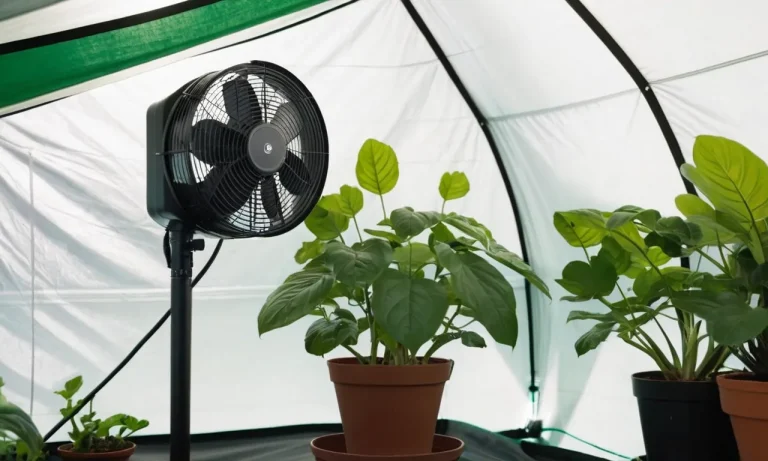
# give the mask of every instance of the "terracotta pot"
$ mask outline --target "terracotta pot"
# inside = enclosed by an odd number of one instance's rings
[[[311,443],[311,449],[317,461],[433,461],[455,461],[459,460],[464,450],[464,443],[460,439],[439,435],[434,435],[431,453],[412,455],[363,455],[346,453],[345,434],[334,434],[315,438]]]
[[[717,376],[717,382],[719,386],[722,409],[729,414],[733,427],[742,461],[764,461],[768,455],[768,376],[761,376],[751,373],[730,373]]]
[[[705,381],[666,381],[661,372],[643,372],[632,375],[633,392],[637,399],[645,448],[648,461],[739,461],[739,454],[729,418],[721,409],[717,383],[712,379]]]
[[[453,362],[445,359],[431,359],[429,364],[404,366],[360,365],[354,357],[328,360],[331,381],[334,383],[348,453],[362,455],[414,455],[431,453],[438,415],[445,383],[451,375]]]
[[[65,461],[70,460],[101,460],[122,461],[126,461],[135,453],[136,445],[132,442],[128,442],[131,446],[122,450],[109,452],[87,453],[75,452],[71,451],[73,444],[71,443],[59,446],[57,450],[58,455]]]

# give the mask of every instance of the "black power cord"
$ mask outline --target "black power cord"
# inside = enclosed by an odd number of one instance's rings
[[[49,440],[52,436],[83,409],[96,395],[100,391],[122,370],[161,327],[167,321],[171,314],[170,308],[116,367],[113,371],[102,380],[74,409],[70,414],[58,422],[44,437],[44,442]],[[202,278],[208,270],[217,256],[223,243],[223,239],[219,239],[215,248],[210,257],[197,276],[190,283],[193,288]],[[164,253],[169,264],[170,256],[170,248],[166,249],[168,238],[168,232],[166,231],[163,244],[164,249]]]

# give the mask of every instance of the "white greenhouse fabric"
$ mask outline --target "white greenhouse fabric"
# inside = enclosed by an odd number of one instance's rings
[[[514,220],[500,174],[476,121],[400,2],[368,0],[266,39],[180,62],[58,102],[0,120],[0,185],[4,197],[0,227],[3,236],[1,281],[3,292],[0,326],[0,372],[8,384],[9,397],[28,407],[34,366],[34,419],[44,429],[58,421],[58,397],[51,392],[73,373],[84,373],[86,387],[97,384],[168,308],[168,273],[161,252],[162,231],[147,217],[144,203],[145,123],[147,107],[199,74],[254,59],[272,61],[288,68],[304,81],[318,100],[328,126],[332,151],[327,192],[355,181],[354,168],[358,149],[367,136],[383,140],[395,147],[401,162],[400,183],[386,199],[389,209],[405,205],[428,210],[441,206],[437,187],[442,171],[466,171],[473,187],[463,203],[447,207],[473,216],[494,230],[502,244],[519,253]],[[338,411],[324,359],[308,355],[302,347],[307,321],[258,339],[255,317],[267,294],[298,266],[292,260],[296,248],[311,235],[303,228],[277,238],[226,242],[218,259],[194,293],[193,432],[337,421]],[[527,337],[521,333],[518,351],[492,344],[485,350],[471,350],[458,345],[444,349],[458,363],[446,393],[442,416],[467,421],[496,430],[524,425],[530,411],[527,401]],[[169,338],[166,326],[95,400],[98,412],[124,411],[152,420],[148,433],[168,433]],[[523,282],[515,275],[522,332],[526,321]],[[374,201],[368,208],[362,222],[376,222],[382,218]],[[215,241],[210,241],[206,253],[196,255],[196,268],[201,268]]]
[[[476,120],[399,0],[362,0],[331,14],[262,40],[183,61],[210,44],[89,85],[107,85],[50,105],[0,120],[0,340],[0,374],[8,384],[8,397],[34,410],[34,418],[44,430],[58,420],[58,402],[51,391],[74,373],[84,373],[87,387],[97,384],[168,308],[168,274],[160,250],[161,232],[144,210],[145,114],[147,106],[201,73],[254,59],[272,61],[294,71],[317,97],[328,126],[332,153],[327,192],[354,181],[354,161],[362,140],[373,136],[393,145],[402,163],[400,184],[387,199],[388,209],[407,204],[420,208],[440,206],[435,189],[443,170],[462,170],[468,174],[473,188],[458,210],[486,223],[506,247],[521,252],[515,221],[495,160]],[[581,254],[564,244],[551,225],[554,211],[584,207],[610,209],[629,203],[675,213],[673,197],[685,191],[668,146],[642,94],[614,56],[564,0],[412,0],[488,122],[520,204],[527,245],[535,268],[552,289],[554,302],[533,290],[538,377],[542,390],[538,412],[546,427],[559,427],[596,444],[631,456],[644,452],[630,374],[655,367],[649,359],[615,339],[578,359],[572,344],[590,326],[588,322],[564,323],[572,304],[558,301],[563,292],[555,282],[565,264]],[[257,310],[270,290],[295,268],[291,255],[309,233],[302,228],[275,239],[226,242],[220,256],[195,293],[193,391],[193,430],[197,432],[337,421],[336,403],[323,359],[306,355],[301,342],[307,322],[257,338]],[[768,114],[768,31],[758,19],[768,16],[766,2],[584,0],[585,4],[650,81],[688,161],[695,135],[706,133],[732,137],[768,160],[768,140],[763,133]],[[458,365],[447,388],[441,417],[458,419],[493,430],[520,427],[528,417],[528,336],[523,326],[516,350],[494,345],[483,351],[447,346]],[[163,329],[95,401],[100,412],[125,411],[151,419],[150,433],[168,432],[168,327]],[[89,0],[70,0],[1,22],[19,38],[48,32],[28,28],[32,16],[58,10],[67,29],[80,20],[77,7]],[[311,14],[303,12],[236,35],[240,40]],[[506,271],[518,286],[518,316],[522,326],[527,320],[521,279]],[[135,12],[171,2],[117,2]],[[553,438],[554,443],[589,453],[589,448],[570,439]],[[378,207],[369,206],[364,221],[379,220]],[[214,244],[195,259],[200,268]],[[133,13],[108,8],[110,17]]]

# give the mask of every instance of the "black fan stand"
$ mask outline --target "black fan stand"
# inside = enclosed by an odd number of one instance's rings
[[[193,239],[195,231],[178,221],[173,221],[168,225],[171,255],[171,356],[170,461],[189,461],[191,446],[190,428],[191,374],[192,305],[192,288],[191,284],[193,261],[193,252],[203,250],[205,242],[201,239]]]

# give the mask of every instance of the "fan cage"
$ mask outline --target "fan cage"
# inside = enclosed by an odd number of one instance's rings
[[[187,86],[172,108],[165,131],[165,169],[167,180],[177,201],[198,231],[223,238],[243,238],[282,234],[299,225],[313,209],[321,196],[328,170],[328,136],[321,112],[313,96],[300,80],[284,68],[271,63],[255,61],[202,76]],[[287,158],[281,170],[272,174],[263,174],[255,168],[248,154],[247,139],[250,129],[261,123],[272,123],[282,105],[281,125],[274,125],[286,139],[295,134],[295,138],[286,140],[286,149],[296,155],[293,159]],[[202,137],[194,135],[195,126],[211,119],[228,127]],[[228,84],[237,88],[236,97],[225,100],[224,87]],[[206,163],[195,155],[195,149],[207,151],[210,163]],[[260,109],[260,117],[250,111],[243,115],[242,108],[253,108],[255,102]],[[246,80],[252,93],[232,82]],[[227,104],[235,110],[236,114],[227,113]],[[296,163],[297,159],[305,166],[305,172]]]

